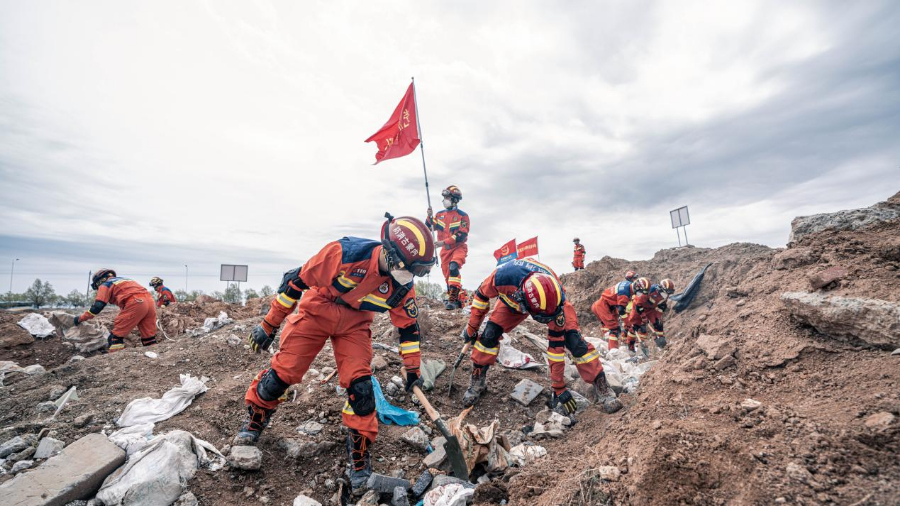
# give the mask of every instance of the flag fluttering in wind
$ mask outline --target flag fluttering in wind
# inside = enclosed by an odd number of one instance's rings
[[[514,259],[517,258],[516,240],[514,239],[505,244],[500,248],[494,252],[494,256],[497,261],[497,265],[501,264]]]
[[[414,84],[411,83],[403,98],[397,106],[387,123],[378,131],[364,142],[376,142],[378,149],[376,156],[376,165],[382,161],[407,155],[413,152],[420,142],[418,130],[416,106],[414,92]]]
[[[538,237],[536,236],[518,244],[517,251],[517,257],[520,259],[538,255],[539,254],[538,247]]]

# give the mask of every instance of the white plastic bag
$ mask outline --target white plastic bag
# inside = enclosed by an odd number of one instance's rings
[[[516,463],[520,467],[530,463],[537,459],[547,455],[547,451],[544,447],[536,445],[525,445],[524,443],[515,446],[510,449],[509,455]]]
[[[116,423],[121,427],[127,427],[140,424],[153,423],[167,419],[187,408],[198,394],[205,392],[209,388],[204,384],[209,379],[203,376],[199,379],[183,373],[180,377],[181,385],[171,389],[164,394],[161,399],[145,398],[135,399],[128,404]]]
[[[39,338],[46,338],[56,334],[56,329],[47,318],[40,314],[34,313],[30,313],[17,323],[18,325],[29,332],[33,336]]]
[[[123,428],[109,435],[108,439],[124,450],[128,456],[145,448],[153,436],[154,423],[145,423]]]
[[[521,369],[527,369],[536,368],[542,366],[529,354],[521,351],[512,346],[507,335],[507,338],[500,341],[497,359],[498,363],[506,368]]]
[[[474,490],[458,483],[449,483],[451,484],[442,485],[433,489],[426,493],[423,499],[423,506],[465,506],[468,499],[474,496]]]

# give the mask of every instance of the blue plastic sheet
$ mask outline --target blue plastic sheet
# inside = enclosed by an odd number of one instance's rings
[[[401,426],[417,425],[419,422],[419,417],[417,413],[400,408],[389,403],[386,399],[379,383],[376,377],[372,376],[373,387],[376,403],[376,410],[379,421],[385,424],[395,424]]]
[[[691,303],[699,292],[701,283],[706,271],[712,264],[708,263],[701,271],[697,273],[687,286],[685,290],[678,294],[671,296],[670,300],[675,302],[673,309],[677,314],[688,308]]]

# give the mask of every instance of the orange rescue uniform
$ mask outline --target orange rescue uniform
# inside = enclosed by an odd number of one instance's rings
[[[602,293],[600,298],[592,304],[591,310],[601,322],[603,329],[609,333],[608,342],[609,348],[612,349],[618,348],[618,343],[620,331],[619,317],[620,313],[619,309],[627,306],[632,294],[631,282],[626,280],[619,283],[605,290]]]
[[[177,300],[172,291],[165,286],[159,285],[156,289],[158,296],[156,304],[156,307],[167,306],[171,303],[176,302]]]
[[[420,357],[417,311],[413,282],[402,286],[390,277],[379,272],[378,260],[383,247],[378,241],[347,237],[330,243],[301,267],[298,275],[301,286],[292,287],[306,290],[299,302],[280,290],[262,324],[266,332],[274,332],[286,318],[286,324],[281,334],[279,351],[272,358],[271,367],[286,384],[298,384],[327,340],[331,340],[341,386],[347,390],[356,379],[371,376],[372,343],[370,326],[376,313],[388,311],[392,322],[400,331],[400,353],[407,371],[418,372]],[[373,441],[379,430],[375,411],[358,416],[348,400],[342,411],[343,423]],[[245,396],[245,401],[267,409],[273,409],[285,399],[263,400],[257,392],[257,385],[265,370],[251,382]]]
[[[136,326],[142,338],[154,337],[156,333],[156,311],[152,301],[152,295],[145,288],[135,281],[120,277],[113,277],[102,283],[98,289],[94,304],[78,318],[79,323],[92,319],[109,303],[116,305],[121,309],[120,313],[115,317],[114,326],[111,332],[116,337],[126,337]]]
[[[436,213],[433,218],[427,218],[425,222],[429,229],[437,231],[437,239],[444,242],[440,255],[441,267],[448,287],[461,287],[461,275],[458,270],[452,272],[450,263],[455,262],[460,269],[465,263],[468,251],[467,238],[470,231],[470,217],[458,208],[448,210],[442,210]]]
[[[572,264],[575,270],[584,269],[585,247],[581,244],[576,244],[574,248],[574,256]]]

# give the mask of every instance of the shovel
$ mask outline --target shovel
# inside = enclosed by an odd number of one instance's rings
[[[454,384],[453,382],[455,374],[455,372],[461,363],[471,346],[471,342],[466,342],[459,355],[454,363],[451,373],[447,395],[448,397],[451,395]]]
[[[454,477],[467,481],[469,480],[469,471],[458,439],[449,429],[442,418],[439,412],[435,410],[418,386],[414,385],[412,390],[414,394],[425,409],[428,416],[446,439],[444,446],[445,451],[451,465],[452,473]],[[402,373],[405,377],[405,368]]]

